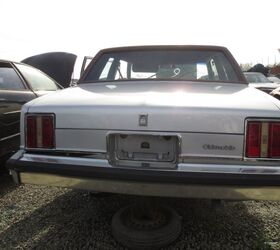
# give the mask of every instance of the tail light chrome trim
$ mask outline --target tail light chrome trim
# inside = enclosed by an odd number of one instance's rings
[[[25,126],[24,130],[25,134],[25,148],[29,150],[54,150],[55,148],[55,115],[51,113],[28,113],[25,117]],[[29,139],[28,138],[29,133],[33,133],[34,138],[33,139],[31,144]],[[44,136],[44,132],[45,133],[48,132],[49,134],[48,138]],[[52,130],[47,132],[46,128],[47,127]],[[34,125],[30,128],[29,124]]]
[[[248,161],[279,161],[280,159],[280,155],[276,157],[271,156],[270,147],[272,142],[271,138],[272,136],[270,135],[271,131],[272,124],[279,124],[280,126],[280,118],[247,118],[245,121],[244,143],[243,156],[243,160]],[[247,157],[247,144],[248,128],[248,124],[250,123],[257,123],[261,124],[260,147],[260,153],[259,157]]]

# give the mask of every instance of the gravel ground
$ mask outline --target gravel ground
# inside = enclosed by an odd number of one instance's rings
[[[59,188],[53,188],[28,185],[15,186],[9,176],[0,177],[0,249],[126,249],[117,243],[112,236],[110,225],[113,214],[121,207],[131,202],[131,198],[119,195],[101,198],[95,198],[87,192],[77,191]],[[162,202],[171,206],[183,217],[183,229],[178,241],[163,249],[167,250],[176,249],[280,249],[280,202],[225,202],[223,206],[213,208],[209,201],[202,200],[162,199]]]

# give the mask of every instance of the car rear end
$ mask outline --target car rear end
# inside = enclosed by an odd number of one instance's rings
[[[153,122],[153,115],[150,111],[150,115],[140,114],[134,123],[138,123],[138,130],[121,129],[83,128],[60,126],[61,120],[58,113],[22,113],[23,133],[21,150],[10,159],[8,164],[16,182],[66,187],[89,190],[97,192],[106,192],[139,195],[178,197],[189,197],[219,199],[260,199],[275,200],[279,199],[280,169],[279,165],[280,151],[280,118],[248,118],[244,119],[241,132],[227,132],[199,131],[199,124],[196,130],[190,130],[196,124],[186,125],[189,129],[182,131],[164,130],[162,125],[161,130],[149,129],[142,125],[149,123],[151,127]],[[71,118],[64,116],[64,121]],[[230,126],[237,126],[231,121]],[[165,126],[171,121],[166,121]]]
[[[244,200],[248,199],[265,200],[280,200],[280,126],[279,101],[264,93],[248,86],[244,77],[237,64],[227,50],[219,47],[183,46],[159,47],[137,47],[103,51],[91,62],[78,86],[64,90],[53,95],[42,97],[24,106],[21,118],[21,150],[10,159],[8,164],[15,181],[21,183],[68,187],[76,189],[136,195]]]

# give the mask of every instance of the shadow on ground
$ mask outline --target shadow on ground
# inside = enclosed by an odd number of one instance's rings
[[[116,211],[123,206],[131,202],[131,198],[125,196],[117,195],[97,199],[93,197],[87,192],[69,191],[42,207],[34,211],[25,218],[11,225],[4,231],[0,233],[0,249],[11,249],[15,248],[26,249],[119,249],[125,249],[114,240],[111,234],[111,218]],[[213,208],[209,201],[201,200],[163,199],[160,201],[169,205],[176,209],[183,219],[183,230],[178,240],[164,249],[259,249],[271,249],[263,244],[264,237],[263,232],[263,223],[261,219],[249,213],[245,202],[233,202],[227,203],[222,207]]]
[[[7,193],[12,191],[13,190],[18,187],[18,185],[14,183],[12,178],[9,174],[5,172],[4,174],[3,171],[0,175],[0,198],[6,194]]]

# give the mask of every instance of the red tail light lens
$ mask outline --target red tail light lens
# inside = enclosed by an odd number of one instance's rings
[[[37,147],[37,130],[36,117],[32,116],[28,116],[27,118],[26,127],[27,125],[26,132],[27,133],[26,140],[26,144],[27,148],[33,148]]]
[[[26,126],[26,147],[29,148],[44,148],[49,149],[54,148],[55,144],[54,143],[55,138],[54,137],[54,116],[52,115],[37,115],[33,114],[35,115],[28,115],[26,119],[27,119]]]
[[[260,157],[261,147],[261,122],[248,122],[247,125],[247,129],[246,148],[246,156],[248,157],[255,158]]]
[[[269,128],[269,146],[268,150],[269,154],[269,157],[273,158],[274,157],[280,157],[280,123],[270,123]]]
[[[43,116],[42,119],[42,147],[45,148],[53,148],[54,146],[54,129],[53,116]]]

